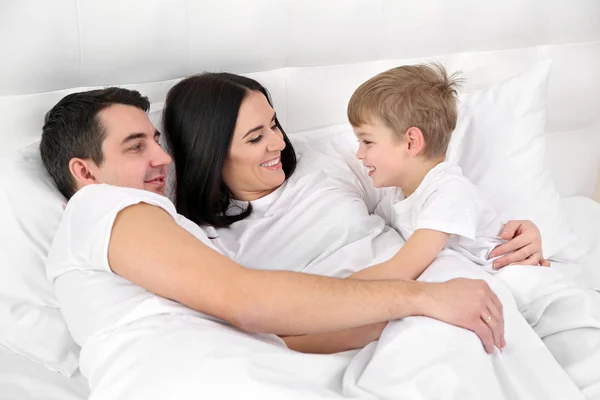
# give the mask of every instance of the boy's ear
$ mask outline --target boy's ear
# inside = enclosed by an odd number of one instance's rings
[[[96,183],[96,179],[91,169],[91,162],[92,161],[78,158],[72,158],[69,163],[69,168],[78,188],[80,188],[87,185]]]
[[[424,137],[422,132],[419,128],[415,127],[410,127],[405,133],[405,139],[407,143],[409,155],[415,156],[420,154],[424,150],[425,146],[425,142]]]

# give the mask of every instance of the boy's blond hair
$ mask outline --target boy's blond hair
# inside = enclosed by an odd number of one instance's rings
[[[460,83],[455,74],[449,77],[443,65],[434,63],[418,65],[397,67],[384,72],[370,79],[364,83],[355,91],[350,100],[347,111],[349,120],[353,126],[357,127],[370,122],[373,117],[379,118],[400,137],[411,127],[417,127],[422,131],[425,141],[425,147],[422,154],[429,158],[445,155],[451,135],[456,126],[457,120],[457,88]]]

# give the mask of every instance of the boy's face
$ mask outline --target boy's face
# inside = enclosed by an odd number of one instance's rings
[[[407,143],[397,135],[378,118],[373,117],[369,123],[357,127],[353,127],[355,134],[359,142],[359,147],[356,156],[366,167],[375,187],[401,186],[403,181],[403,177],[406,173],[410,159]]]

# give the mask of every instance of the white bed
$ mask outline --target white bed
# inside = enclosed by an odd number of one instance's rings
[[[119,0],[92,1],[78,0],[30,1],[0,0],[0,157],[38,139],[45,112],[67,93],[90,87],[120,85],[134,88],[149,96],[155,110],[160,107],[168,89],[181,77],[205,70],[224,70],[252,75],[270,90],[279,117],[288,134],[345,122],[345,103],[354,88],[362,81],[387,67],[431,59],[441,60],[449,69],[465,71],[465,91],[485,88],[525,70],[543,59],[553,60],[547,97],[546,149],[562,208],[579,240],[590,250],[579,265],[560,265],[584,285],[600,290],[600,115],[600,1],[582,0],[567,3],[562,0],[496,0],[487,2],[430,0],[418,3],[407,0],[285,0],[223,1],[179,0],[170,2],[137,0],[124,4]],[[78,371],[69,379],[0,346],[0,400],[82,400],[90,394],[87,383]]]
[[[0,345],[0,400],[81,400],[86,399],[89,392],[87,381],[78,371],[72,377],[67,378],[59,373],[50,371],[44,367],[21,356],[14,354],[4,347]],[[588,220],[600,221],[600,205],[589,198],[578,196],[566,198],[562,201],[565,210],[578,235],[595,243],[595,249],[578,268],[574,273],[582,272],[577,278],[584,283],[595,282],[596,287],[600,289],[600,270],[598,266],[600,262],[600,224],[590,225]],[[565,269],[573,266],[564,266]]]

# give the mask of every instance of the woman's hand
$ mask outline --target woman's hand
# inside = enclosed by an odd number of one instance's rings
[[[549,267],[551,263],[543,257],[542,250],[542,241],[540,232],[538,228],[533,222],[526,220],[515,220],[507,222],[500,237],[508,242],[497,247],[490,253],[489,258],[503,256],[494,261],[493,265],[495,269],[499,269],[508,265],[516,263],[526,265],[539,265]]]
[[[288,347],[293,350],[304,353],[323,354],[328,354],[335,353],[362,348],[373,341],[378,340],[383,330],[388,322],[381,322],[333,332],[329,332],[317,334],[311,334],[299,336],[292,336],[282,337]]]

